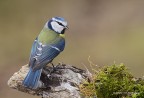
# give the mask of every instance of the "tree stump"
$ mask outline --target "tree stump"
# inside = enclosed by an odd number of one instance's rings
[[[43,85],[42,85],[38,88],[34,90],[33,89],[25,88],[22,84],[22,82],[26,76],[29,70],[29,66],[27,65],[22,66],[22,67],[19,71],[14,73],[12,77],[8,80],[8,85],[9,87],[20,91],[23,92],[34,95],[41,96],[43,98],[81,98],[79,90],[79,86],[81,82],[85,80],[88,76],[86,71],[75,67],[70,65],[60,64],[59,64],[53,68],[52,66],[46,66],[43,70],[40,79],[40,83],[41,81]]]

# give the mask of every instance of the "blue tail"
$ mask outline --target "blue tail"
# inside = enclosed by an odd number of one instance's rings
[[[22,84],[26,87],[28,88],[35,89],[39,86],[39,82],[41,74],[42,69],[34,71],[33,70],[30,66],[30,69]]]

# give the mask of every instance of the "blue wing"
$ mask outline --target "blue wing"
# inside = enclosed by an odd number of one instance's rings
[[[36,38],[33,44],[31,51],[30,59],[29,64],[33,69],[33,70],[37,70],[42,68],[53,60],[60,52],[64,50],[65,44],[65,40],[62,38],[58,39],[60,40],[47,45],[44,45],[40,42],[39,42],[37,38]]]

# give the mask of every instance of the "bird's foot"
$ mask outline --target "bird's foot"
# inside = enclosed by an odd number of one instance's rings
[[[59,62],[57,66],[66,65],[62,62]]]
[[[52,69],[50,73],[54,72],[55,70],[56,72],[56,66],[51,62],[50,64],[52,65]]]
[[[58,69],[63,69],[59,67],[62,65],[64,65],[64,63],[62,62],[60,62],[56,65],[54,65],[51,61],[50,65],[51,64],[53,68],[53,71],[52,72],[56,71]]]
[[[56,66],[51,62],[50,65],[51,63],[52,67]]]

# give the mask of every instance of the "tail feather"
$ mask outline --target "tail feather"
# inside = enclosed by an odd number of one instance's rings
[[[23,82],[23,85],[28,88],[35,89],[39,86],[39,82],[42,70],[42,69],[34,71],[33,70],[30,66],[30,69],[28,73]]]

